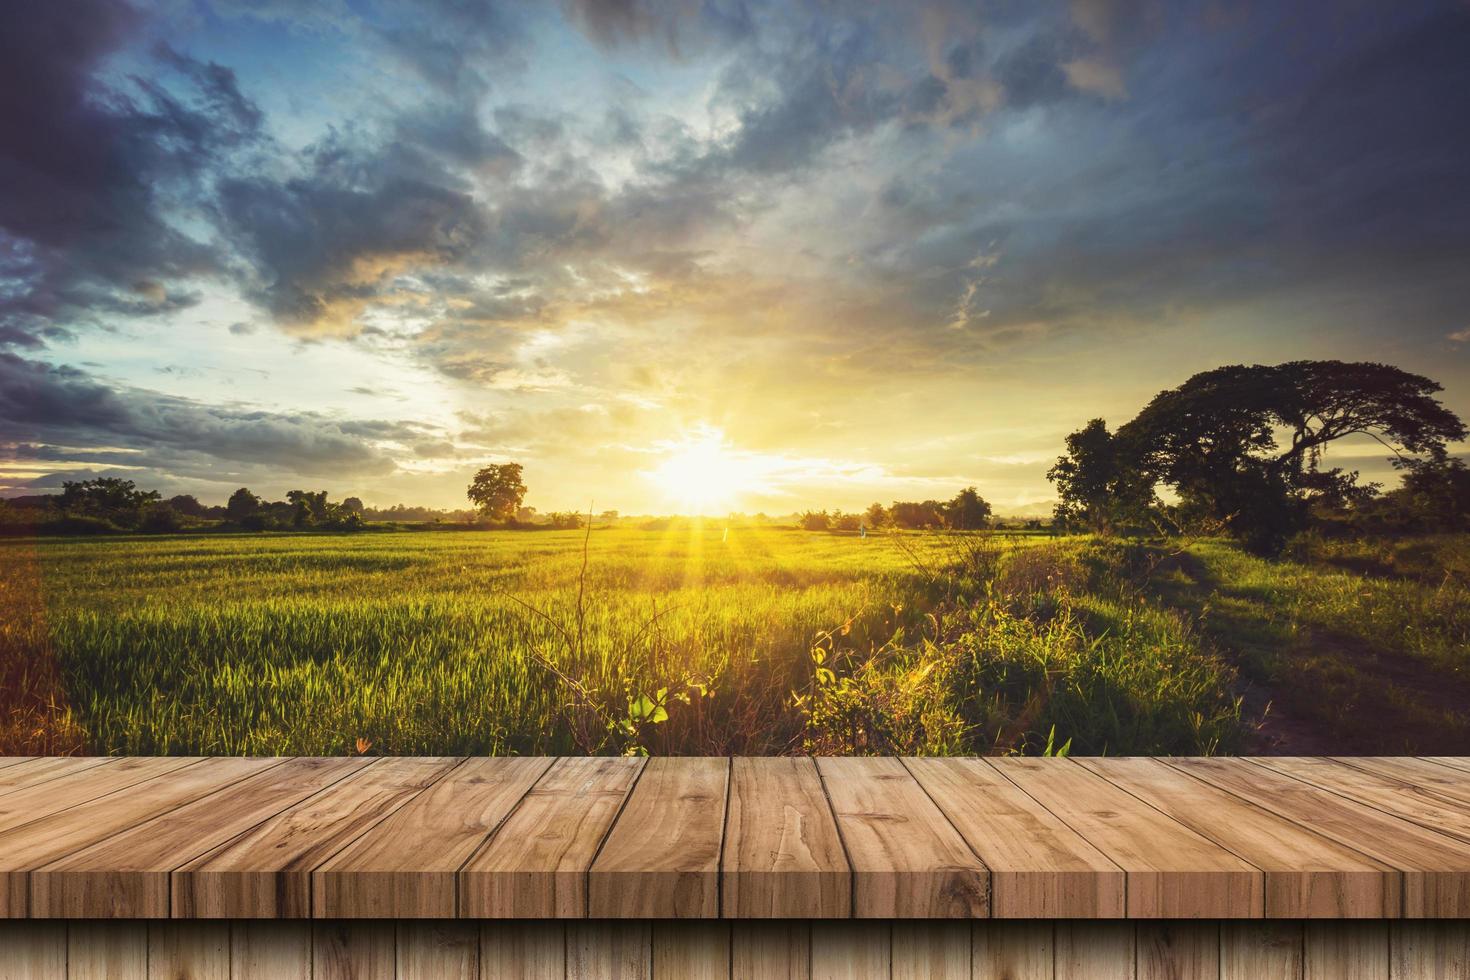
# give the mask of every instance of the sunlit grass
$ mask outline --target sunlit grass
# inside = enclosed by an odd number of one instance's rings
[[[916,534],[861,537],[683,522],[661,531],[621,529],[582,532],[212,536],[0,544],[37,549],[39,580],[10,582],[47,611],[26,618],[12,605],[3,653],[10,663],[54,662],[57,678],[46,695],[81,733],[83,749],[127,753],[330,754],[353,751],[360,738],[385,753],[762,753],[807,751],[968,752],[1036,750],[1053,727],[1080,752],[1196,752],[1231,748],[1240,733],[1225,666],[1200,649],[1185,623],[1137,605],[1107,566],[1077,571],[1099,547],[1088,541]],[[819,682],[812,651],[822,643],[831,651],[832,683]],[[665,710],[655,722],[637,707],[644,697]]]

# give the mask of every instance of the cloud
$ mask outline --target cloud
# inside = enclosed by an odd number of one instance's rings
[[[1452,332],[1446,335],[1447,339],[1453,342],[1460,343],[1470,343],[1470,327],[1464,329]]]
[[[0,352],[0,447],[9,446],[11,458],[95,461],[97,453],[48,450],[42,455],[33,446],[115,447],[103,455],[104,461],[230,480],[244,468],[313,476],[387,475],[395,470],[393,445],[421,442],[425,429],[413,423],[372,420],[340,420],[312,411],[281,413],[234,406],[207,404],[154,391],[107,385],[79,369],[53,366]]]

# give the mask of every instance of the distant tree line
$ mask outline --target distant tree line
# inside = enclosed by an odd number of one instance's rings
[[[895,501],[887,508],[876,501],[862,514],[821,511],[808,511],[800,515],[799,522],[803,529],[817,531],[826,530],[857,531],[863,528],[874,530],[883,528],[977,530],[989,527],[992,519],[992,509],[973,486],[964,488],[952,500],[913,502]]]
[[[1296,361],[1274,366],[1227,366],[1193,376],[1178,387],[1161,392],[1134,419],[1110,431],[1104,419],[1094,419],[1066,438],[1066,452],[1047,473],[1060,495],[1054,518],[1063,527],[1109,533],[1142,527],[1166,531],[1228,532],[1258,554],[1278,554],[1293,535],[1316,524],[1336,521],[1359,529],[1470,530],[1470,475],[1463,461],[1448,454],[1448,443],[1463,440],[1468,432],[1462,421],[1433,397],[1442,387],[1427,378],[1383,364],[1330,361]],[[1328,445],[1351,435],[1373,438],[1393,454],[1392,464],[1405,474],[1402,486],[1385,494],[1379,484],[1359,482],[1359,473],[1323,464]],[[1175,501],[1164,503],[1160,490],[1170,490]]]

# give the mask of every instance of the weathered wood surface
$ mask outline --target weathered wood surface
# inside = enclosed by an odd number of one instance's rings
[[[0,917],[39,919],[680,919],[1422,919],[1470,918],[1470,761],[1459,759],[1171,759],[439,758],[230,759],[0,759]],[[937,928],[928,932],[859,931],[862,942],[842,955],[863,959],[900,946],[941,962],[954,955],[953,934]],[[1173,929],[1131,947],[1136,962],[1169,964],[1191,955],[1187,930]],[[322,957],[383,956],[361,934],[342,929],[311,939]],[[1278,952],[1231,935],[1220,961],[1263,962]],[[657,945],[647,955],[698,972],[700,952]],[[464,968],[463,941],[432,930],[442,962]],[[1075,931],[1059,938],[1051,959],[1064,965],[1083,955]],[[1002,932],[984,956],[1011,964],[1014,933]],[[783,958],[789,936],[758,952],[761,961]],[[838,953],[797,938],[813,963]],[[560,954],[570,970],[580,960],[569,946]],[[176,953],[194,957],[199,939]]]
[[[955,921],[769,920],[726,921],[628,920],[505,922],[413,919],[392,921],[96,921],[0,922],[0,978],[11,980],[189,978],[215,980],[605,980],[716,980],[1087,980],[1465,980],[1470,976],[1470,921],[1208,921],[1030,920]]]

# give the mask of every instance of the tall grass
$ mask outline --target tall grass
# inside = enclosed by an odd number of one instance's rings
[[[693,525],[658,531],[438,534],[206,536],[0,543],[0,651],[8,670],[46,678],[32,704],[86,751],[233,754],[654,752],[697,753],[1040,751],[1052,730],[1079,752],[1200,752],[1232,749],[1242,730],[1228,668],[1201,646],[1184,621],[1137,598],[1120,556],[1085,538],[1055,544],[919,534],[858,537]],[[35,557],[25,578],[8,558],[23,548]]]

